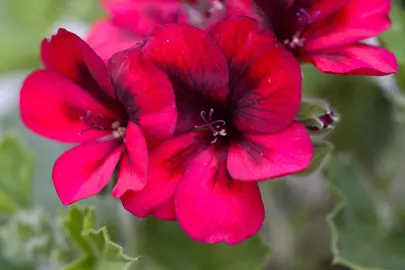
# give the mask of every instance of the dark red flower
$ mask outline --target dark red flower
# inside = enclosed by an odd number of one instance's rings
[[[171,137],[175,126],[176,114],[172,88],[166,75],[151,64],[141,59],[139,50],[131,50],[131,64],[122,58],[122,54],[116,56],[109,62],[110,75],[104,61],[80,38],[61,28],[56,35],[42,43],[41,54],[45,68],[34,72],[26,79],[20,93],[20,106],[22,122],[32,131],[47,138],[67,143],[79,143],[81,144],[63,153],[55,163],[52,176],[55,188],[62,202],[68,204],[96,194],[108,183],[118,163],[118,179],[112,193],[116,197],[120,197],[126,190],[139,190],[145,186],[148,163],[146,137],[165,139]]]
[[[223,241],[235,245],[257,232],[261,226],[264,216],[264,210],[259,189],[256,181],[269,179],[297,172],[309,166],[313,153],[313,147],[304,125],[293,120],[301,102],[301,72],[298,62],[271,38],[259,32],[258,24],[250,18],[231,17],[219,22],[209,33],[189,25],[174,24],[155,28],[142,50],[144,57],[152,60],[167,73],[173,85],[178,112],[176,135],[151,152],[150,157],[148,185],[140,192],[126,192],[122,198],[123,206],[135,215],[141,217],[151,214],[163,219],[177,219],[186,232],[195,240],[211,243]]]
[[[312,63],[323,72],[356,75],[384,75],[397,72],[397,65],[395,57],[391,52],[379,47],[362,43],[365,39],[379,35],[390,27],[389,13],[392,0],[276,0],[272,1],[266,0],[226,0],[229,14],[241,14],[253,17],[263,22],[269,26],[279,40],[300,60]]]

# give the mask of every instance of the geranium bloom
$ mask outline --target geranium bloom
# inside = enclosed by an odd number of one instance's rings
[[[131,47],[133,47],[140,43],[154,26],[167,23],[181,21],[187,21],[181,3],[177,0],[104,0],[103,5],[109,14],[110,18],[99,22],[94,25],[86,40],[101,57],[106,60],[116,52]]]
[[[107,59],[116,52],[127,48],[136,46],[143,41],[154,26],[161,24],[176,22],[186,22],[200,26],[211,24],[212,20],[222,15],[225,9],[223,1],[217,0],[104,0],[103,5],[110,17],[95,24],[92,29],[86,40],[96,51],[103,59]]]
[[[304,126],[294,120],[301,102],[301,74],[299,65],[292,55],[264,33],[259,33],[257,22],[247,17],[222,19],[209,33],[189,25],[173,24],[155,28],[142,50],[144,57],[152,60],[167,73],[173,85],[178,112],[175,136],[150,153],[150,162],[148,184],[141,192],[126,192],[122,198],[123,206],[135,215],[141,217],[151,214],[163,219],[177,219],[185,231],[196,240],[211,243],[224,241],[230,244],[239,243],[259,230],[264,217],[264,210],[259,189],[256,181],[269,179],[297,172],[306,168],[310,163],[313,153],[312,143]]]
[[[241,14],[250,16],[264,22],[272,29],[279,40],[299,59],[313,64],[322,71],[328,73],[350,74],[355,75],[385,75],[390,73],[397,72],[397,65],[394,54],[380,47],[360,43],[365,39],[379,35],[390,27],[391,23],[388,15],[391,7],[391,0],[294,0],[290,1],[280,0],[269,1],[265,0],[227,0],[227,9],[230,14]]]
[[[62,202],[68,204],[96,194],[108,183],[118,163],[119,163],[117,182],[112,192],[115,197],[120,197],[126,190],[139,190],[145,185],[148,162],[145,138],[164,139],[171,137],[175,127],[176,115],[174,99],[170,83],[166,75],[140,58],[139,50],[131,51],[131,64],[124,61],[119,54],[109,62],[109,69],[113,71],[110,75],[105,64],[87,44],[73,33],[60,29],[56,35],[42,43],[41,54],[45,68],[33,72],[25,81],[20,94],[20,107],[22,120],[29,129],[44,137],[66,143],[79,143],[81,144],[63,153],[55,163],[52,176],[55,188]]]

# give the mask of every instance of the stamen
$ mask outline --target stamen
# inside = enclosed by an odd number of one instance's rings
[[[105,128],[97,122],[99,120],[104,118],[104,116],[100,114],[94,115],[93,114],[91,111],[87,111],[86,114],[86,116],[80,116],[80,121],[87,127],[78,133],[80,137],[83,133],[88,131],[92,129],[101,130],[105,130]]]
[[[200,125],[196,125],[195,127],[196,129],[209,128],[212,132],[212,136],[216,137],[211,141],[211,143],[215,143],[216,142],[218,138],[217,136],[225,136],[227,135],[226,130],[225,128],[221,128],[221,126],[225,126],[226,122],[223,120],[217,120],[213,121],[212,117],[215,110],[211,108],[209,112],[208,119],[206,117],[206,112],[201,110],[200,115],[201,117],[205,123],[206,124]]]

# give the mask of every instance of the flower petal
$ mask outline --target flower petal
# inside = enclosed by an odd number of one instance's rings
[[[149,158],[149,172],[147,184],[144,189],[136,192],[126,192],[121,198],[124,208],[133,214],[138,217],[144,217],[155,212],[172,197],[177,184],[183,175],[186,167],[190,159],[200,151],[198,147],[198,135],[194,132],[177,136],[170,140],[166,141],[161,145],[150,153]]]
[[[309,52],[325,48],[335,47],[348,44],[379,35],[390,27],[391,23],[389,17],[389,13],[392,5],[391,0],[349,0],[345,6],[336,13],[311,25],[303,36],[306,40],[304,51]]]
[[[235,109],[234,120],[238,129],[242,131],[262,133],[274,132],[288,125],[295,117],[300,105],[301,97],[301,71],[298,63],[292,55],[284,50],[282,46],[275,40],[272,34],[263,32],[260,25],[255,21],[246,17],[231,16],[219,22],[210,32],[213,37],[218,43],[224,52],[230,67],[230,84],[232,105]]]
[[[237,15],[246,16],[254,19],[260,22],[267,22],[268,18],[265,12],[262,8],[266,8],[268,6],[262,5],[271,2],[266,0],[267,1],[243,0],[226,0],[226,8],[227,14],[232,15]]]
[[[220,162],[212,146],[203,152],[191,162],[177,188],[175,194],[175,198],[176,214],[180,225],[191,237],[197,241],[209,243],[225,242],[231,245],[238,244],[254,234],[257,233],[261,226],[264,218],[264,209],[259,189],[256,183],[243,182],[232,179],[227,172],[225,161]]]
[[[173,198],[171,199],[170,199],[153,212],[152,215],[157,218],[163,220],[169,221],[173,221],[177,219],[176,215],[174,202]]]
[[[228,152],[227,167],[231,176],[236,179],[250,181],[265,180],[295,173],[305,169],[309,166],[313,155],[313,146],[310,138],[304,126],[297,122],[295,122],[288,127],[277,133],[266,135],[245,135],[245,139],[240,142],[231,144]]]
[[[94,115],[102,115],[104,121],[112,123],[116,118],[115,114],[101,104],[88,93],[68,79],[52,71],[43,70],[34,72],[26,79],[20,93],[20,108],[21,118],[24,123],[29,129],[38,134],[45,137],[63,142],[81,142],[101,137],[107,135],[107,132],[95,129],[91,129],[85,132],[82,132],[88,127],[81,119],[89,112]]]
[[[64,29],[59,29],[56,35],[52,36],[51,40],[44,40],[41,45],[41,57],[43,62],[47,69],[56,71],[66,76],[78,84],[84,89],[104,103],[112,105],[114,102],[114,94],[113,87],[108,75],[107,69],[103,60],[94,52],[92,48],[76,35]]]
[[[155,28],[151,34],[150,38],[145,45],[142,50],[145,57],[150,58],[166,71],[173,85],[179,114],[177,127],[176,131],[186,131],[194,128],[193,119],[198,118],[201,111],[207,110],[207,108],[201,108],[196,104],[202,104],[201,100],[208,97],[212,100],[222,103],[224,103],[229,92],[228,85],[229,74],[227,63],[223,54],[217,44],[210,38],[206,32],[190,25],[176,24],[170,24]]]
[[[82,199],[90,197],[96,194],[104,188],[109,181],[121,156],[124,147],[120,144],[118,140],[103,142],[94,142],[80,145],[69,150],[62,154],[55,163],[52,174],[53,182],[57,193],[63,204],[67,205]]]
[[[354,75],[365,75],[380,76],[398,72],[398,65],[394,54],[387,50],[376,46],[357,43],[349,45],[333,48],[315,51],[302,57],[303,60],[313,63],[319,70],[326,73],[330,73]]]
[[[140,128],[135,123],[129,122],[126,131],[125,139],[126,153],[122,156],[119,169],[117,182],[112,192],[113,196],[116,198],[120,198],[127,191],[137,191],[143,189],[147,182],[148,156],[148,151],[144,136]]]
[[[117,98],[125,107],[131,121],[138,124],[147,137],[152,137],[160,139],[167,139],[172,137],[176,123],[177,113],[172,85],[165,73],[161,71],[150,62],[143,58],[140,49],[129,49],[116,54],[108,61],[108,66],[115,85]]]
[[[122,28],[142,36],[149,34],[150,30],[157,25],[171,23],[182,22],[186,22],[187,18],[183,12],[183,6],[179,1],[157,0],[149,1],[151,0],[139,0],[135,1],[105,1],[104,4],[105,7],[111,15],[113,23],[121,28]]]
[[[87,42],[103,60],[107,61],[111,56],[117,52],[128,48],[137,46],[143,39],[142,37],[128,31],[115,25],[109,21],[101,21],[95,24],[94,24],[91,30],[86,39]]]

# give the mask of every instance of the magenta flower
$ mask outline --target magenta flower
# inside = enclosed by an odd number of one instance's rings
[[[178,113],[175,137],[165,142],[150,153],[149,174],[148,183],[142,191],[125,193],[122,199],[124,207],[138,217],[144,217],[150,214],[166,220],[177,219],[184,230],[197,241],[212,243],[224,241],[230,244],[239,243],[258,231],[263,222],[264,210],[257,181],[271,179],[303,170],[309,166],[313,153],[313,146],[304,126],[294,120],[301,102],[301,73],[299,65],[292,55],[276,44],[273,39],[259,32],[258,25],[253,19],[235,17],[222,20],[208,33],[189,25],[173,24],[155,28],[142,50],[144,57],[152,60],[167,73],[173,85]]]
[[[176,114],[174,100],[171,85],[166,75],[141,58],[139,51],[133,49],[130,53],[122,52],[109,61],[108,69],[102,59],[80,38],[61,28],[56,35],[42,43],[41,54],[45,68],[33,72],[25,81],[20,94],[20,107],[22,120],[29,129],[44,137],[66,143],[81,143],[59,156],[54,166],[52,176],[56,191],[63,203],[68,204],[94,195],[107,185],[118,163],[118,178],[112,193],[117,198],[128,190],[140,190],[145,186],[148,163],[147,146],[145,139],[166,139],[171,137],[175,126]],[[131,64],[124,59],[131,56]],[[107,69],[114,70],[110,75]]]
[[[186,16],[181,4],[178,0],[104,0],[103,5],[109,15],[108,19],[100,21],[94,25],[86,40],[101,57],[106,60],[116,52],[135,46],[143,40],[154,26],[162,24],[181,21],[186,22]]]
[[[389,51],[377,46],[363,44],[365,39],[379,35],[390,27],[391,23],[389,17],[392,0],[294,0],[290,1],[278,0],[271,1],[265,0],[226,0],[228,14],[240,14],[250,16],[264,22],[275,34],[278,39],[300,60],[314,64],[321,72],[355,75],[384,75],[397,72],[397,63],[394,55]]]
[[[222,0],[119,0],[104,0],[103,5],[105,9],[109,14],[109,18],[98,22],[93,26],[86,40],[101,57],[106,60],[116,52],[131,47],[135,47],[142,43],[143,39],[146,38],[152,28],[158,25],[163,24],[177,22],[185,22],[202,27],[206,27],[212,24],[216,19],[225,15],[225,6]]]

